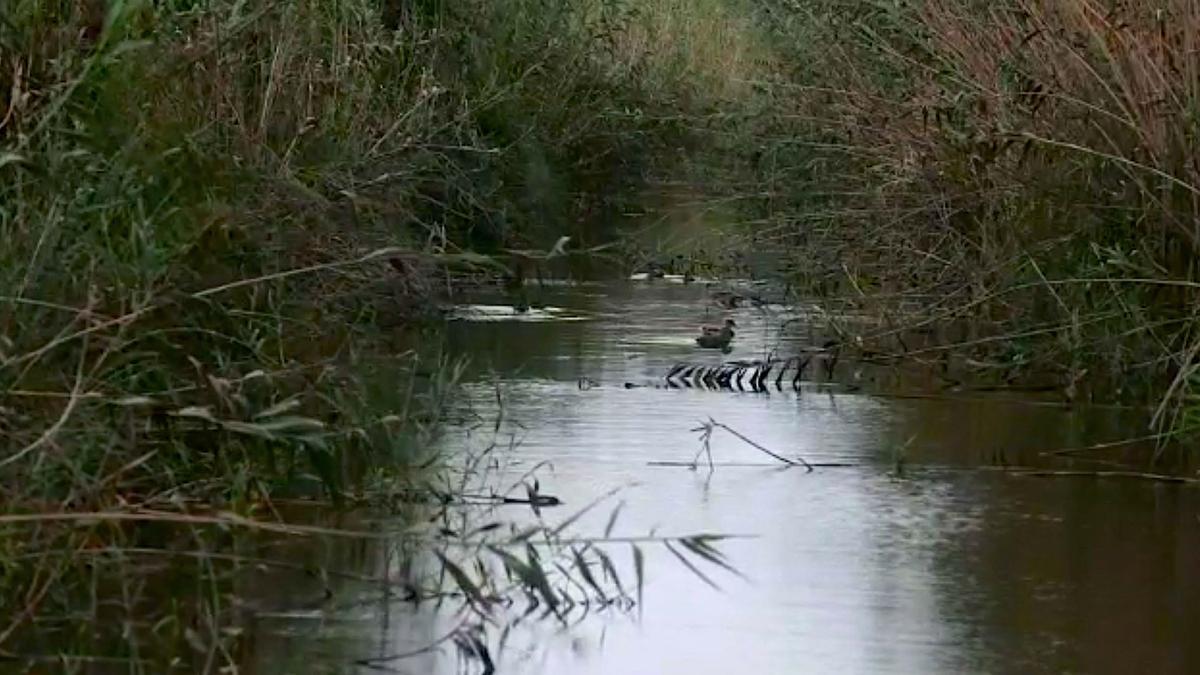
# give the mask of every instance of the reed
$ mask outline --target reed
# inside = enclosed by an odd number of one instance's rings
[[[15,0],[0,16],[0,382],[0,653],[33,668],[63,652],[72,668],[107,664],[134,672],[166,672],[172,654],[186,654],[172,668],[208,673],[237,663],[239,614],[233,602],[246,565],[244,528],[284,539],[319,535],[282,505],[299,498],[343,507],[422,490],[451,463],[426,449],[462,369],[418,333],[448,277],[490,262],[478,253],[549,247],[565,233],[586,248],[609,234],[621,201],[587,197],[627,190],[659,147],[677,143],[685,129],[661,121],[684,100],[698,109],[724,97],[710,71],[724,65],[713,52],[691,64],[685,56],[722,26],[657,7],[609,0],[557,4],[531,0],[397,3],[372,0],[189,1]],[[646,43],[646,37],[682,39],[677,45]],[[161,589],[186,587],[167,602]]]
[[[1198,61],[1196,39],[1200,8],[1194,1],[1121,5],[1085,0],[990,3],[925,1],[901,6],[884,3],[760,3],[784,62],[800,64],[768,94],[792,110],[767,118],[770,202],[758,236],[791,248],[799,286],[880,313],[885,330],[858,331],[873,349],[903,353],[903,326],[964,320],[968,332],[938,338],[1007,377],[1050,377],[1068,400],[1102,399],[1155,405],[1158,430],[1180,430],[1194,374],[1197,204],[1200,175],[1196,164]],[[1030,327],[1058,326],[1035,337]]]

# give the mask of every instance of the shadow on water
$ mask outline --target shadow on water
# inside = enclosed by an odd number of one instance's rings
[[[1096,469],[1092,461],[1043,453],[1140,435],[1136,410],[1078,410],[1017,400],[985,399],[949,400],[878,397],[818,384],[770,395],[655,388],[658,378],[681,359],[716,363],[806,344],[803,331],[780,337],[780,315],[749,308],[733,311],[740,327],[731,355],[698,351],[691,342],[698,325],[726,314],[706,307],[704,288],[655,284],[545,290],[547,303],[586,318],[580,321],[455,321],[445,337],[452,351],[471,356],[477,366],[458,413],[481,423],[454,428],[440,440],[449,451],[512,438],[496,480],[502,483],[536,467],[544,489],[568,501],[564,515],[615,488],[621,488],[621,534],[715,532],[758,535],[722,545],[746,579],[720,577],[721,591],[709,589],[662,551],[648,551],[646,595],[639,617],[597,614],[568,630],[552,622],[525,622],[512,630],[499,667],[504,673],[951,672],[1193,672],[1200,670],[1200,645],[1190,634],[1200,622],[1200,494],[1191,486],[1138,480],[1022,475],[996,469],[1005,465]],[[287,672],[318,657],[339,673],[355,658],[421,647],[442,633],[452,618],[379,600],[346,610],[260,624],[253,659],[254,672]],[[806,472],[782,468],[732,435],[717,432],[712,442],[716,471],[683,467],[697,454],[696,422],[711,417],[780,454],[837,465]],[[461,672],[464,666],[449,649],[393,664],[401,672]],[[575,527],[581,532],[603,532],[611,508],[588,514]]]

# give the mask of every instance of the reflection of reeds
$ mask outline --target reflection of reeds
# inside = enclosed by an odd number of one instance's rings
[[[546,466],[542,462],[523,473],[505,492],[496,491],[499,443],[491,442],[480,452],[468,453],[465,469],[453,489],[441,494],[441,507],[425,528],[404,533],[406,538],[417,538],[423,550],[434,551],[436,576],[428,579],[423,598],[433,599],[444,608],[448,602],[463,618],[450,634],[421,650],[362,660],[363,664],[393,663],[422,653],[442,642],[453,641],[460,655],[487,668],[496,650],[503,648],[508,631],[533,615],[570,627],[597,612],[642,610],[646,571],[644,547],[663,547],[700,580],[713,587],[717,585],[701,565],[708,564],[740,576],[716,545],[730,535],[698,534],[671,536],[655,534],[627,536],[616,532],[623,503],[618,503],[608,514],[603,531],[590,536],[575,533],[581,519],[611,500],[618,490],[612,490],[553,523],[545,521],[544,509],[562,506],[559,500],[543,493],[536,474]],[[527,523],[497,511],[517,505],[528,506],[534,519]],[[614,556],[628,546],[631,564],[622,566]],[[480,497],[459,501],[453,497],[478,493]],[[500,420],[492,428],[492,434],[500,434]]]

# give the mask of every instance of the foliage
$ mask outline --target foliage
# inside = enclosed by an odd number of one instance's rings
[[[677,145],[688,131],[657,111],[713,105],[729,93],[715,87],[716,52],[693,64],[687,56],[705,36],[680,26],[720,33],[720,22],[676,22],[680,9],[619,0],[560,3],[531,0],[402,3],[391,0],[83,0],[14,0],[0,14],[0,348],[0,499],[5,535],[0,557],[0,606],[11,621],[0,628],[0,648],[13,651],[22,638],[70,634],[81,616],[106,629],[67,642],[84,664],[119,637],[131,669],[155,670],[179,642],[208,645],[200,661],[180,666],[206,672],[230,661],[235,634],[221,592],[182,594],[172,606],[156,602],[150,581],[187,566],[145,567],[134,557],[168,549],[200,561],[187,579],[194,587],[224,583],[211,564],[234,545],[224,528],[251,521],[287,522],[275,505],[288,497],[319,497],[335,504],[360,500],[373,484],[400,485],[438,467],[424,449],[460,370],[423,339],[421,322],[451,267],[473,267],[473,250],[545,246],[567,232],[580,245],[606,237],[657,148]],[[666,34],[690,40],[658,44]]]
[[[874,351],[911,352],[903,328],[970,320],[972,334],[921,348],[913,356],[935,356],[949,348],[984,366],[977,374],[1004,382],[1053,374],[1056,387],[1067,397],[1163,403],[1155,422],[1169,431],[1193,369],[1197,202],[1200,179],[1196,163],[1200,11],[1190,0],[1151,5],[1080,0],[1061,2],[796,2],[761,0],[759,7],[785,63],[794,64],[789,83],[771,93],[793,111],[771,118],[769,191],[778,197],[769,212],[774,240],[790,248],[799,286],[880,312],[887,328],[855,335]]]

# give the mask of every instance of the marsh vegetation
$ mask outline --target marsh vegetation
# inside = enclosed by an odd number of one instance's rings
[[[435,450],[468,365],[446,349],[441,307],[465,288],[520,286],[532,276],[639,269],[659,260],[686,267],[687,277],[755,276],[820,310],[825,338],[859,360],[925,366],[949,387],[1040,391],[1066,403],[1115,402],[1140,414],[1134,434],[1176,453],[1196,430],[1200,217],[1200,6],[1192,0],[1111,5],[1097,0],[915,3],[763,0],[418,0],[9,0],[0,11],[0,610],[0,657],[30,668],[213,672],[239,664],[247,573],[273,567],[325,580],[330,560],[295,563],[278,555],[295,539],[375,541],[347,512],[389,513],[410,528],[396,560],[453,547],[471,555],[438,557],[420,573],[383,576],[416,598],[451,595],[481,617],[516,592],[563,621],[560,604],[635,599],[643,562],[611,565],[606,549],[555,524],[476,531],[483,523],[449,525],[450,505],[466,493],[464,458]],[[708,534],[632,542],[672,547],[689,564],[727,565]],[[490,658],[471,623],[454,640],[480,662]],[[520,484],[531,507],[539,504],[533,478]]]

